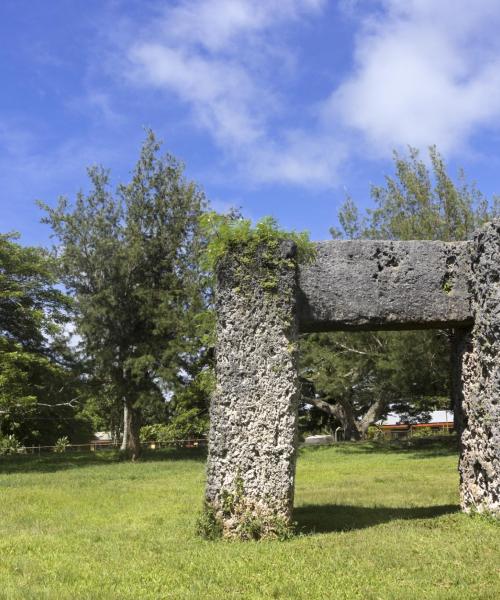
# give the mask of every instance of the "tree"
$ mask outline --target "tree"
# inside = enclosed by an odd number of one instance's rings
[[[70,300],[57,286],[54,262],[43,249],[22,246],[15,241],[17,236],[3,233],[0,237],[0,433],[14,434],[23,443],[52,443],[58,433],[64,435],[78,430],[77,415],[79,381],[62,330],[69,319]]]
[[[346,439],[358,439],[364,436],[369,425],[385,415],[390,410],[397,410],[406,421],[418,417],[425,419],[432,407],[448,405],[450,393],[449,370],[449,347],[453,332],[434,331],[414,332],[400,332],[315,334],[302,339],[302,373],[306,380],[304,396],[306,401],[341,423]],[[420,157],[418,150],[409,147],[408,157],[394,152],[395,175],[386,177],[385,185],[372,187],[371,195],[376,207],[361,214],[352,198],[348,197],[339,211],[340,229],[331,229],[333,238],[406,240],[421,239],[450,241],[468,239],[480,225],[498,213],[498,202],[495,197],[491,203],[472,185],[467,183],[461,170],[456,183],[447,174],[445,163],[435,147],[429,150],[429,167]]]
[[[445,335],[430,336],[423,332],[390,332],[330,333],[312,334],[301,340],[301,372],[304,379],[303,394],[305,401],[333,418],[333,424],[340,423],[343,429],[345,439],[359,440],[365,436],[369,426],[384,416],[390,408],[410,420],[417,415],[425,419],[429,410],[442,403],[448,392],[448,381],[443,375],[448,370]]]
[[[123,405],[123,448],[135,459],[140,455],[139,433],[143,411],[153,403],[164,404],[170,386],[175,385],[182,364],[190,352],[197,352],[197,315],[205,308],[197,264],[201,245],[198,223],[206,199],[198,187],[184,178],[182,165],[172,155],[159,156],[160,144],[149,131],[129,184],[119,184],[114,194],[110,189],[109,173],[101,167],[89,168],[91,190],[87,195],[79,193],[73,206],[63,197],[54,209],[45,205],[46,217],[60,243],[58,255],[63,281],[75,298],[75,323],[82,340],[82,348],[91,365],[91,376],[105,386],[115,405]]]

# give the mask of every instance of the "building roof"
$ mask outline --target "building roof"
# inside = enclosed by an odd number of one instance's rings
[[[430,411],[431,419],[427,424],[440,423],[453,423],[453,411],[447,410],[438,410],[434,411]],[[396,425],[400,424],[401,420],[401,415],[395,413],[391,413],[387,415],[385,420],[379,422],[380,424],[385,425]]]

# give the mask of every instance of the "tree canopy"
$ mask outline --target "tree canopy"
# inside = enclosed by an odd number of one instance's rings
[[[301,342],[302,375],[305,379],[305,400],[342,424],[347,438],[356,438],[365,434],[368,426],[392,410],[398,412],[404,420],[428,417],[428,411],[434,407],[448,407],[450,403],[449,368],[449,354],[450,332],[436,331],[404,331],[400,332],[323,333],[306,336]],[[418,150],[409,147],[408,155],[394,154],[394,174],[386,176],[384,185],[372,186],[371,195],[375,208],[362,212],[351,197],[347,197],[339,212],[340,228],[331,228],[332,236],[337,239],[379,239],[400,240],[423,239],[448,241],[468,239],[480,225],[498,214],[498,199],[489,201],[471,184],[467,183],[464,173],[460,171],[455,181],[448,175],[444,161],[435,147],[430,147],[428,161],[421,158]]]
[[[88,169],[92,190],[87,194],[79,193],[74,204],[62,197],[55,209],[45,205],[46,218],[59,242],[58,257],[62,279],[74,297],[76,327],[82,341],[81,348],[91,367],[91,376],[105,386],[115,405],[124,405],[124,445],[135,458],[140,452],[139,431],[143,415],[152,405],[161,406],[192,361],[198,359],[201,351],[198,339],[199,326],[203,326],[204,300],[203,279],[198,268],[201,245],[198,220],[206,201],[203,192],[183,176],[183,165],[170,155],[159,156],[160,145],[152,132],[148,133],[130,182],[111,190],[109,173],[99,166]]]
[[[79,427],[75,420],[79,397],[79,383],[73,367],[71,353],[66,343],[63,327],[68,323],[71,304],[70,298],[57,286],[57,278],[54,260],[43,249],[23,246],[16,242],[17,236],[3,233],[0,237],[0,433],[14,435],[23,444],[50,443],[71,430],[76,435]],[[88,432],[83,419],[80,424]]]

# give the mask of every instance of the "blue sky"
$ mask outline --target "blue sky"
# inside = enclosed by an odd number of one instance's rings
[[[314,239],[328,238],[328,228],[336,223],[336,213],[347,191],[363,206],[370,206],[369,187],[391,172],[391,150],[437,144],[454,172],[460,165],[487,195],[500,190],[500,4],[495,0],[255,0],[1,0],[0,9],[0,231],[20,231],[23,243],[46,244],[49,233],[34,202],[38,198],[53,204],[59,195],[72,196],[87,185],[86,166],[99,163],[111,168],[114,181],[127,179],[144,137],[144,127],[152,127],[168,149],[186,163],[188,176],[198,181],[217,210],[239,205],[253,219],[272,213],[287,228],[308,229]]]

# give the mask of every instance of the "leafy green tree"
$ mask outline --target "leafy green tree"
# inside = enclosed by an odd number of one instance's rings
[[[433,336],[425,332],[399,332],[324,333],[307,335],[301,341],[301,372],[304,379],[303,392],[305,401],[330,416],[332,427],[340,423],[344,432],[344,439],[359,439],[365,436],[369,426],[387,413],[389,408],[403,415],[406,420],[411,421],[416,417],[425,419],[432,408],[447,404],[448,385],[447,376],[448,363],[447,338],[440,332]]]
[[[499,200],[496,196],[490,201],[472,184],[467,182],[464,172],[460,170],[455,183],[447,173],[445,163],[435,146],[429,148],[429,165],[421,158],[418,150],[410,147],[407,156],[394,152],[395,175],[385,177],[385,185],[371,187],[371,196],[376,209],[369,209],[361,216],[352,198],[348,197],[339,211],[340,230],[336,228],[331,229],[332,237],[349,239],[360,238],[368,239],[411,240],[411,239],[453,241],[469,239],[479,226],[499,213]]]
[[[82,340],[82,348],[91,365],[91,375],[105,387],[115,406],[123,405],[123,448],[135,459],[140,453],[139,431],[144,413],[153,404],[162,405],[176,381],[183,362],[189,354],[199,352],[198,327],[205,304],[198,263],[202,242],[199,233],[199,218],[205,203],[204,195],[195,184],[185,179],[182,165],[171,155],[159,156],[160,145],[151,131],[147,137],[129,183],[119,185],[115,192],[111,192],[108,172],[99,166],[88,169],[92,190],[86,195],[80,192],[72,206],[66,198],[61,198],[55,209],[44,205],[46,218],[59,241],[58,254],[64,283],[74,296],[76,328]]]
[[[43,250],[33,247],[24,247],[14,241],[19,236],[12,234],[0,234],[0,334],[3,338],[28,350],[28,349],[49,352],[49,338],[58,332],[62,324],[66,323],[69,300],[56,286],[57,280],[54,267],[54,262]]]
[[[14,435],[24,444],[50,444],[60,432],[77,434],[79,429],[77,413],[79,394],[79,380],[73,364],[70,350],[66,344],[63,329],[69,319],[70,299],[58,288],[54,261],[46,252],[39,248],[20,246],[12,234],[2,234],[0,238],[0,433]],[[89,429],[83,427],[82,434]]]
[[[417,417],[425,419],[432,408],[450,406],[449,348],[454,332],[435,331],[375,332],[315,334],[302,339],[302,373],[305,380],[304,392],[305,400],[342,424],[346,439],[357,439],[366,433],[368,426],[392,410],[396,410],[408,421]],[[447,173],[445,163],[435,147],[430,147],[428,163],[421,159],[418,150],[410,148],[407,156],[394,153],[395,174],[386,177],[384,185],[371,187],[371,195],[376,207],[361,214],[352,198],[348,197],[339,211],[340,229],[331,228],[333,238],[406,240],[419,239],[452,241],[468,239],[480,225],[498,214],[498,202],[495,197],[490,203],[473,185],[467,183],[461,170],[455,183]]]

